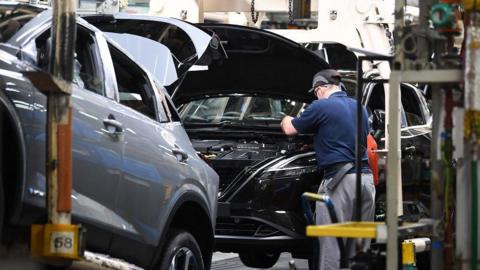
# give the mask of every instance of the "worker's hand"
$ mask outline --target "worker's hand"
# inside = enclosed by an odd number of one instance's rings
[[[293,117],[289,116],[285,116],[282,120],[280,124],[281,127],[283,132],[287,135],[294,135],[298,134],[298,132],[292,124],[292,121]]]

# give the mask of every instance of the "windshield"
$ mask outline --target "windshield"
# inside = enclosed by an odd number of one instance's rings
[[[224,123],[226,122],[247,124],[264,124],[271,121],[274,124],[279,124],[279,122],[285,115],[293,116],[297,116],[303,111],[307,104],[289,99],[280,99],[264,97],[244,96],[230,96],[228,97],[215,97],[197,100],[192,101],[184,105],[181,109],[181,116],[183,123],[187,124],[202,123]]]

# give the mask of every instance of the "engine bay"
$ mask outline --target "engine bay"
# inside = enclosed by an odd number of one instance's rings
[[[225,190],[240,173],[246,169],[255,167],[255,165],[269,159],[298,152],[312,150],[311,137],[307,136],[288,137],[286,136],[271,136],[267,137],[261,136],[257,136],[262,140],[256,140],[252,138],[246,139],[229,138],[223,139],[204,139],[192,138],[191,140],[194,147],[207,160],[209,164],[218,174],[220,178],[219,192]]]
[[[241,139],[239,140],[206,140],[192,139],[192,142],[195,149],[204,155],[207,159],[238,160],[249,160],[253,161],[262,160],[273,157],[310,149],[312,146],[304,140],[294,140],[291,138],[280,140],[271,139],[263,141]]]

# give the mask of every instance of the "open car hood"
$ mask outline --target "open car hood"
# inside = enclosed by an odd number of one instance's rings
[[[222,61],[216,61],[210,64],[207,70],[188,72],[176,89],[170,89],[174,102],[178,105],[196,99],[211,95],[248,94],[291,98],[301,101],[312,101],[313,95],[307,91],[311,88],[312,77],[315,73],[328,67],[327,63],[317,55],[299,44],[273,33],[259,29],[233,25],[209,24],[201,24],[200,27],[211,30],[219,37],[228,57]]]
[[[167,18],[139,15],[132,15],[119,13],[114,15],[88,15],[83,18],[104,32],[108,32],[137,35],[161,43],[170,50],[172,54],[177,75],[180,78],[195,65],[209,65],[213,60],[225,57],[224,52],[220,45],[219,40],[214,34],[191,24],[174,18]],[[147,46],[143,54],[133,53],[137,55],[136,60],[141,64],[144,62],[151,62],[148,48],[152,48],[152,46]],[[131,49],[138,50],[138,46],[131,46],[124,42],[117,35],[116,41],[128,51],[132,52]]]

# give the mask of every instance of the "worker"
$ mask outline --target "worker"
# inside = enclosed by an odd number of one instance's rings
[[[316,73],[313,79],[313,88],[308,92],[313,92],[317,99],[310,104],[300,116],[295,118],[288,116],[284,117],[281,122],[281,128],[286,135],[314,133],[314,147],[319,170],[323,172],[323,178],[318,192],[326,194],[332,199],[336,214],[339,222],[344,222],[352,220],[355,207],[356,177],[354,164],[355,160],[356,116],[356,101],[348,97],[341,87],[341,75],[335,70],[328,69]],[[374,209],[375,189],[366,151],[369,126],[367,111],[363,107],[363,116],[361,126],[361,132],[362,186],[362,221],[373,221],[374,215]],[[340,253],[336,238],[321,237],[319,245],[319,269],[340,269]],[[323,203],[316,203],[315,220],[317,225],[330,224],[331,220],[326,207]],[[345,254],[349,259],[355,255],[356,247],[352,244],[346,244],[347,249]],[[365,242],[362,249],[368,249],[369,243]]]

